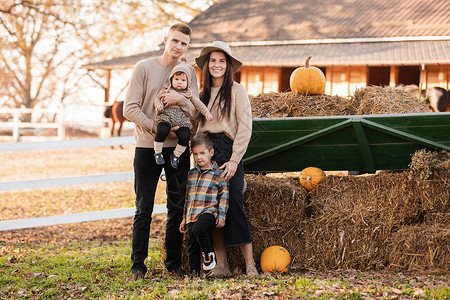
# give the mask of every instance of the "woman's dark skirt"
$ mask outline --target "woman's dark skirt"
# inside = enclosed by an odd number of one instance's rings
[[[236,172],[229,182],[229,208],[226,217],[226,223],[224,229],[226,246],[236,246],[251,243],[252,241],[247,218],[243,210],[244,169],[242,161],[240,161],[237,168]],[[210,133],[209,135],[213,141],[214,149],[214,154],[213,158],[217,163],[219,167],[230,160],[232,153],[233,140],[223,133],[213,134]]]

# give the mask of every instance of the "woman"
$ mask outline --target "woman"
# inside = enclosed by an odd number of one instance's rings
[[[244,87],[232,80],[232,74],[241,67],[242,63],[231,55],[230,47],[226,43],[219,41],[214,41],[211,46],[205,47],[201,50],[200,56],[196,58],[196,63],[203,72],[203,90],[200,96],[201,101],[207,106],[213,116],[213,120],[206,123],[203,117],[196,133],[208,133],[214,142],[214,159],[223,171],[223,179],[229,182],[229,208],[226,218],[225,230],[217,229],[213,232],[213,241],[218,265],[211,271],[210,276],[224,276],[231,275],[228,265],[226,253],[226,246],[239,246],[246,262],[246,273],[250,278],[258,275],[253,256],[252,243],[248,222],[243,209],[244,170],[242,160],[248,145],[252,131],[252,117],[249,99]]]

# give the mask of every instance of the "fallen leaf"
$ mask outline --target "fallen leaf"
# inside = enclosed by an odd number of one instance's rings
[[[34,278],[37,276],[31,271],[30,271],[26,273],[25,276],[25,277],[30,278]]]
[[[413,295],[416,296],[423,296],[421,297],[425,296],[425,293],[423,289],[420,288],[415,290]]]

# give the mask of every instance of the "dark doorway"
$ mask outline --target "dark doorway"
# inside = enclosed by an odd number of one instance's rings
[[[389,86],[390,80],[390,67],[369,67],[368,81],[367,84],[368,86],[372,85],[383,86]]]
[[[290,86],[290,76],[292,73],[296,68],[282,68],[281,72],[281,76],[279,92],[286,92],[291,91]]]
[[[414,84],[415,85],[419,86],[420,80],[420,70],[419,66],[400,66],[398,72],[398,80],[397,84],[408,85]]]

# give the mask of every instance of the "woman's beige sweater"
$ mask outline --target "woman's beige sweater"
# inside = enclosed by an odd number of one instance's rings
[[[233,140],[233,152],[230,160],[232,160],[238,163],[241,161],[247,149],[252,133],[252,113],[249,99],[245,87],[235,82],[232,85],[231,110],[230,118],[229,121],[225,115],[220,119],[221,114],[218,105],[218,99],[214,100],[219,91],[220,87],[212,87],[211,92],[211,100],[209,101],[208,108],[213,116],[214,120],[208,121],[200,122],[197,133],[203,133],[207,132],[212,133],[224,133]]]

